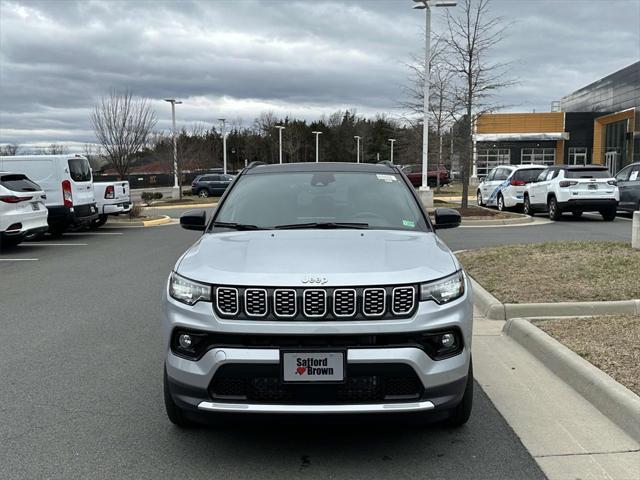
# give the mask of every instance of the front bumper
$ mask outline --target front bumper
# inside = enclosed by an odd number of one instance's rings
[[[165,344],[167,351],[165,366],[170,393],[176,404],[187,411],[301,414],[373,413],[447,410],[456,406],[461,400],[465,390],[471,359],[473,305],[469,278],[464,296],[449,304],[439,306],[433,302],[421,302],[414,316],[410,318],[385,320],[316,322],[308,321],[225,320],[216,317],[210,304],[200,302],[191,307],[178,303],[165,294]],[[306,396],[304,402],[297,403],[265,400],[255,401],[248,397],[237,400],[216,398],[212,386],[217,374],[223,375],[225,368],[243,368],[250,371],[266,370],[278,372],[280,364],[280,350],[278,346],[240,347],[236,345],[220,345],[210,349],[197,360],[187,359],[173,353],[170,347],[171,335],[175,328],[193,329],[206,332],[266,336],[273,335],[306,336],[329,336],[403,334],[455,329],[460,331],[464,347],[461,352],[451,357],[435,360],[418,346],[368,347],[349,345],[345,346],[347,378],[355,377],[350,372],[365,368],[374,375],[388,366],[396,366],[410,372],[419,384],[419,391],[414,398],[393,398],[385,396],[372,400],[342,402]],[[305,352],[307,348],[301,347],[294,349]],[[313,385],[320,391],[323,385]],[[324,350],[333,350],[327,345]]]

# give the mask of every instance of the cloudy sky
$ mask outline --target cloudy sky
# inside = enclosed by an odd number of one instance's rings
[[[199,122],[209,125],[220,117],[243,119],[246,126],[262,111],[313,119],[339,109],[354,108],[362,114],[386,113],[395,117],[401,113],[397,107],[409,72],[404,65],[421,49],[424,12],[413,10],[411,0],[216,0],[189,2],[98,0],[65,1],[49,0],[24,2],[0,0],[0,143],[43,144],[58,142],[70,145],[94,141],[87,115],[98,97],[112,90],[127,90],[152,99],[159,119],[158,129],[170,128],[170,108],[161,98],[176,97],[185,103],[177,107],[178,125],[189,127]],[[519,85],[500,92],[496,100],[516,111],[549,110],[550,102],[640,59],[640,0],[492,0],[492,12],[514,23],[495,55],[495,60],[513,62],[512,74],[520,80]],[[444,11],[434,10],[433,31],[443,31]]]

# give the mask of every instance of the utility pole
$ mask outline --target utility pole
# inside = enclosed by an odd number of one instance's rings
[[[428,125],[429,103],[430,75],[430,47],[431,25],[431,7],[452,7],[458,4],[454,1],[439,1],[435,2],[432,0],[412,0],[419,5],[413,7],[414,9],[425,10],[426,16],[425,55],[425,66],[423,88],[423,139],[422,184],[419,191],[425,192],[429,192],[428,181]],[[432,193],[425,193],[421,195],[423,203],[428,207],[433,207],[433,197]]]
[[[315,136],[315,160],[317,164],[319,161],[319,135],[323,133],[320,131],[312,131],[312,135],[313,133]]]
[[[353,137],[356,139],[357,143],[357,163],[360,163],[360,139],[363,137],[357,135]]]
[[[388,139],[388,142],[389,140],[391,146],[390,149],[390,161],[392,165],[394,162],[394,144],[396,140],[397,139]]]
[[[178,194],[178,198],[182,199],[182,192],[179,183],[179,177],[177,161],[177,146],[176,129],[175,106],[177,104],[182,104],[182,102],[174,99],[163,99],[167,102],[171,103],[172,113],[172,131],[173,153],[174,184],[173,191],[174,189],[173,196],[175,198],[176,189]]]
[[[286,128],[283,126],[275,126],[279,131],[279,163],[281,164],[283,163],[282,154],[282,131]]]
[[[219,118],[218,120],[220,121],[222,125],[221,130],[223,142],[223,172],[226,176],[227,172],[227,157],[226,134],[226,119],[224,118]]]

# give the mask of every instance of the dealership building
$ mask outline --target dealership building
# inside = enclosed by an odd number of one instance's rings
[[[552,112],[536,113],[501,113],[483,114],[476,121],[474,127],[474,176],[483,177],[494,167],[501,164],[596,164],[607,165],[613,174],[629,163],[640,161],[640,61],[565,96]]]

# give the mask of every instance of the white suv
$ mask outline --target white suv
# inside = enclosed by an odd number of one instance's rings
[[[522,208],[524,191],[527,184],[536,180],[540,174],[546,167],[542,165],[503,165],[495,167],[483,181],[478,185],[477,194],[477,204],[480,206],[495,206],[501,211],[507,208]]]
[[[0,171],[0,247],[17,245],[28,235],[46,232],[48,228],[47,219],[47,209],[44,202],[47,197],[41,187],[28,179],[25,175]]]
[[[563,212],[570,212],[575,216],[580,216],[585,211],[598,211],[605,221],[614,221],[619,201],[619,191],[615,180],[605,166],[592,165],[586,166],[564,166],[552,166],[544,170],[535,182],[530,184],[525,188],[524,197],[524,213],[530,215],[538,211],[547,211],[551,220],[560,220]]]

